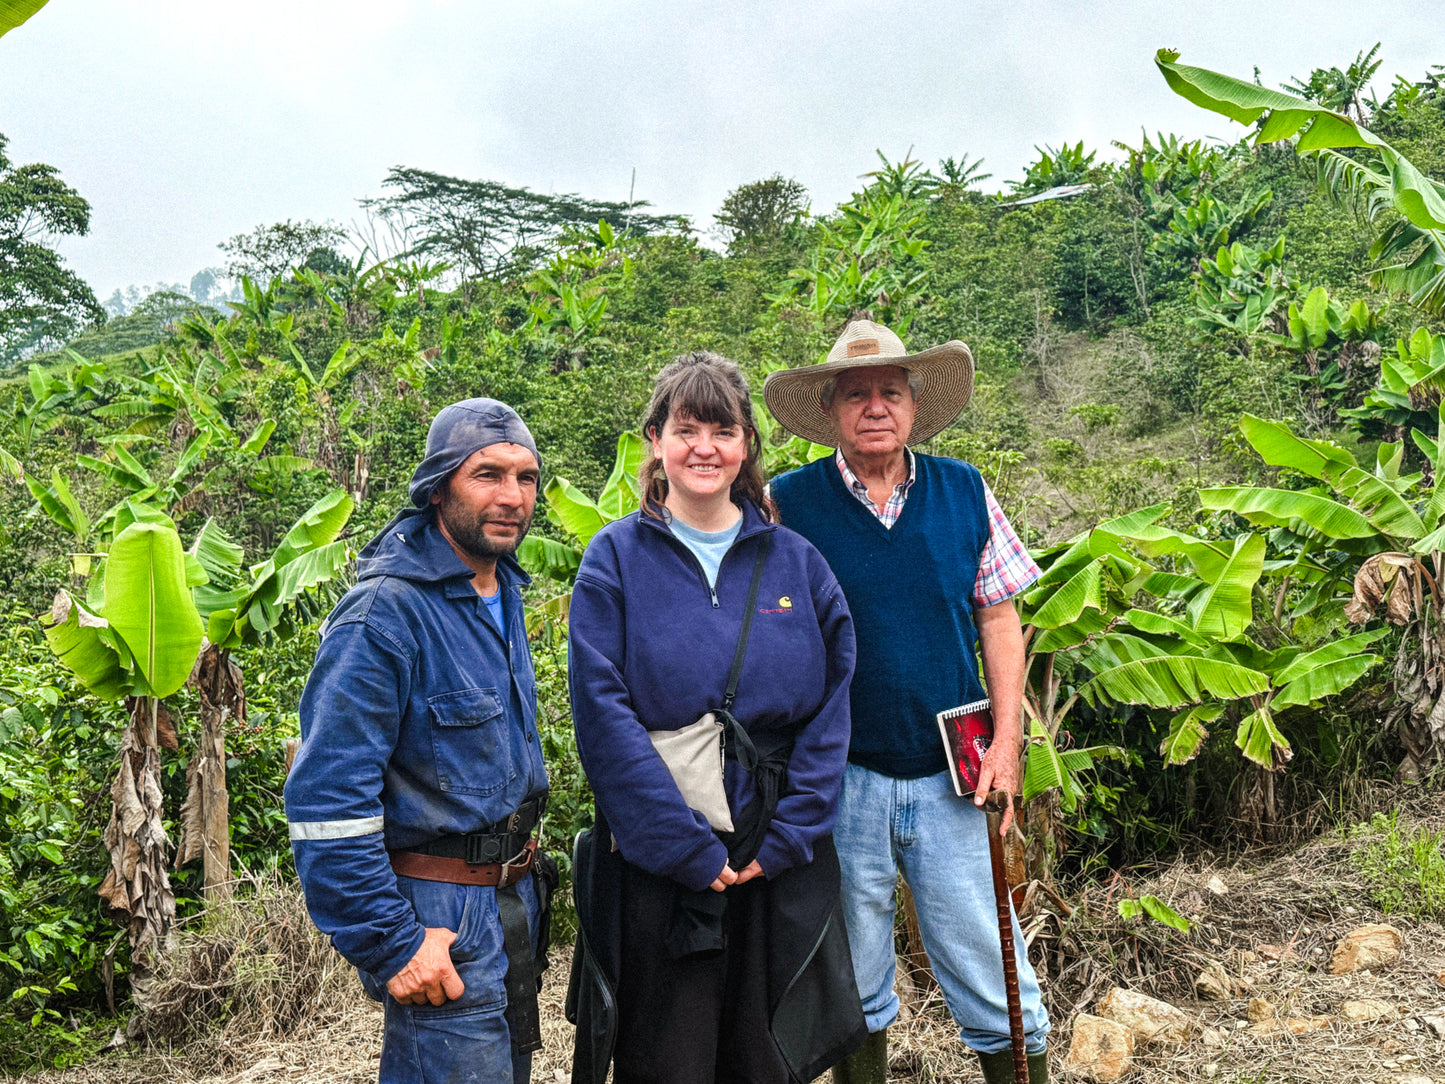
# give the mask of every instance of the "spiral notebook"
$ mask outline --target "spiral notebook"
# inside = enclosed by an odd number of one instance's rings
[[[991,744],[994,728],[989,699],[985,699],[941,711],[936,715],[955,791],[960,797],[973,795],[977,787],[983,756]]]

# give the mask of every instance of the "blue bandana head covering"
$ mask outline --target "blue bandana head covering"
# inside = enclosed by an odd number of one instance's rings
[[[408,489],[412,502],[417,508],[425,508],[438,488],[476,451],[500,443],[512,443],[526,448],[537,460],[540,469],[540,458],[532,435],[516,411],[498,400],[487,398],[474,398],[452,404],[442,409],[433,420],[428,431],[425,457],[415,470]]]
[[[541,463],[533,437],[524,422],[510,406],[491,398],[475,398],[448,405],[437,414],[429,428],[424,459],[416,469],[408,488],[413,507],[403,507],[359,553],[359,565],[378,554],[385,539],[415,517],[429,515],[432,496],[474,452],[498,443],[512,443],[526,448]]]

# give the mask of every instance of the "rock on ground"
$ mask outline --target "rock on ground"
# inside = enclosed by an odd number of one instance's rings
[[[1341,1005],[1340,1016],[1349,1022],[1366,1022],[1393,1016],[1395,1012],[1394,1007],[1389,1003],[1379,999],[1367,998],[1355,1000],[1347,1000]]]
[[[1196,1028],[1195,1021],[1179,1009],[1167,1003],[1137,992],[1116,987],[1109,991],[1097,1004],[1097,1015],[1123,1025],[1132,1031],[1136,1040],[1143,1042],[1159,1042],[1182,1043],[1187,1041]]]
[[[1386,966],[1398,962],[1401,956],[1401,935],[1399,930],[1392,926],[1384,924],[1370,924],[1358,927],[1347,934],[1334,951],[1330,966],[1330,972],[1336,975],[1358,970],[1365,970]]]
[[[1074,1018],[1071,1044],[1064,1066],[1065,1070],[1097,1082],[1117,1081],[1129,1071],[1133,1062],[1134,1039],[1132,1030],[1115,1021],[1082,1013]]]

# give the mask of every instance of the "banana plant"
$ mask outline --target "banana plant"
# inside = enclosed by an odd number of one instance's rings
[[[1303,614],[1342,594],[1352,596],[1343,611],[1356,625],[1369,622],[1383,605],[1385,620],[1403,629],[1393,668],[1395,702],[1384,722],[1397,727],[1406,754],[1399,767],[1400,777],[1415,780],[1445,757],[1445,675],[1445,627],[1441,621],[1440,575],[1445,569],[1445,488],[1439,484],[1445,465],[1445,437],[1438,404],[1429,407],[1437,436],[1412,427],[1410,438],[1431,466],[1429,484],[1421,473],[1402,473],[1403,443],[1384,443],[1378,449],[1373,472],[1368,472],[1344,449],[1330,443],[1300,439],[1283,426],[1247,416],[1240,423],[1245,435],[1266,462],[1326,483],[1310,491],[1258,489],[1253,496],[1231,487],[1200,492],[1204,506],[1226,509],[1267,527],[1292,559],[1281,564],[1283,579],[1274,606],[1281,613],[1291,576],[1309,586],[1293,612]],[[1426,389],[1438,378],[1421,371],[1435,360],[1436,342],[1428,332],[1411,337],[1411,358],[1398,357],[1400,369],[1414,363],[1416,382]]]
[[[912,319],[911,304],[922,290],[931,271],[926,252],[931,243],[921,236],[928,206],[923,198],[889,191],[887,184],[877,181],[838,208],[838,219],[822,223],[819,243],[805,266],[792,271],[779,293],[767,297],[777,307],[799,304],[808,312],[825,319],[844,318],[853,312],[867,310],[904,335]]]
[[[1273,823],[1273,775],[1293,753],[1275,717],[1287,708],[1312,704],[1347,689],[1381,659],[1363,649],[1380,636],[1378,632],[1363,633],[1312,649],[1296,645],[1268,651],[1246,635],[1255,619],[1255,590],[1265,571],[1266,538],[1253,532],[1225,542],[1200,538],[1159,526],[1170,506],[1158,505],[1106,522],[1070,545],[1025,597],[1031,649],[1026,700],[1036,747],[1025,780],[1026,795],[1057,785],[1063,801],[1082,792],[1070,774],[1090,766],[1100,750],[1058,751],[1058,727],[1079,699],[1097,707],[1123,703],[1176,711],[1159,751],[1168,765],[1185,765],[1200,751],[1211,724],[1235,701],[1243,706],[1234,741],[1241,754],[1260,769],[1264,823]],[[1060,707],[1054,654],[1070,650],[1085,675]],[[1155,570],[1148,561],[1170,559],[1177,571]],[[1148,607],[1129,604],[1140,595],[1149,598]],[[1035,679],[1033,666],[1042,655],[1041,675]]]
[[[242,670],[230,657],[234,650],[287,639],[322,616],[336,595],[330,588],[339,579],[350,558],[349,544],[339,538],[354,508],[354,500],[338,488],[317,501],[296,521],[267,560],[246,569],[243,552],[212,519],[203,524],[187,554],[206,574],[206,582],[194,586],[194,603],[206,623],[207,638],[190,680],[200,694],[201,738],[187,772],[188,793],[182,811],[176,866],[202,857],[204,888],[209,899],[229,892],[229,801],[225,777],[225,734],[228,723],[243,724],[247,714]]]
[[[1366,394],[1360,408],[1339,411],[1342,416],[1362,420],[1377,420],[1397,429],[1428,432],[1434,425],[1436,411],[1445,392],[1445,335],[1437,336],[1424,327],[1415,330],[1410,337],[1398,339],[1394,354],[1382,354],[1380,358],[1380,376],[1376,387]]]
[[[546,266],[534,272],[527,284],[530,318],[524,330],[558,331],[565,328],[574,340],[595,336],[606,319],[609,291],[624,288],[632,279],[633,263],[622,247],[622,239],[607,221],[601,220],[594,231],[574,235]]]
[[[1300,489],[1247,486],[1210,487],[1200,491],[1200,503],[1208,510],[1232,512],[1257,527],[1270,529],[1276,549],[1288,558],[1272,570],[1280,579],[1275,601],[1275,618],[1282,617],[1288,592],[1293,586],[1306,588],[1292,615],[1305,614],[1347,589],[1359,562],[1378,552],[1405,550],[1424,543],[1439,549],[1440,511],[1431,499],[1424,519],[1415,507],[1421,495],[1421,474],[1402,474],[1403,445],[1387,443],[1380,446],[1373,469],[1368,470],[1346,449],[1333,443],[1299,437],[1283,424],[1244,414],[1239,431],[1265,462],[1322,484]]]
[[[1160,48],[1154,60],[1171,89],[1193,103],[1247,125],[1257,124],[1256,145],[1297,137],[1296,151],[1319,154],[1326,178],[1337,192],[1362,198],[1370,218],[1385,224],[1372,249],[1371,258],[1399,260],[1377,271],[1379,285],[1409,294],[1411,303],[1431,313],[1445,308],[1445,189],[1425,175],[1404,155],[1347,114],[1290,94],[1201,68],[1178,64],[1178,52]],[[1363,160],[1339,154],[1348,148],[1363,152]]]
[[[48,616],[41,618],[46,641],[58,658],[92,693],[104,699],[128,699],[132,707],[120,743],[120,768],[111,790],[114,808],[103,836],[112,864],[98,892],[113,914],[124,917],[137,966],[144,972],[152,953],[163,950],[176,908],[168,875],[160,780],[161,721],[169,717],[160,701],[180,689],[191,672],[202,643],[202,621],[190,592],[207,578],[200,565],[186,556],[173,523],[161,511],[132,502],[115,519],[115,534],[85,601],[61,589]]]
[[[1188,323],[1206,330],[1220,327],[1251,335],[1278,321],[1278,310],[1298,289],[1298,282],[1284,260],[1285,239],[1282,235],[1266,250],[1238,241],[1218,249],[1214,259],[1202,258],[1195,279],[1195,313],[1186,319]]]
[[[524,562],[552,577],[569,582],[574,577],[582,552],[602,527],[637,510],[640,505],[641,491],[638,475],[645,455],[645,443],[637,434],[626,432],[619,437],[612,469],[596,500],[589,498],[563,477],[552,477],[544,488],[547,518],[581,544],[571,548],[531,535],[523,543],[521,556]]]
[[[519,548],[518,557],[525,568],[569,586],[566,590],[531,609],[529,616],[534,615],[534,625],[548,617],[565,620],[570,606],[570,584],[574,581],[584,549],[603,526],[638,509],[642,495],[638,475],[645,453],[645,445],[638,435],[628,432],[619,437],[613,467],[596,500],[589,498],[566,479],[553,476],[543,489],[547,519],[576,541],[573,545],[530,533]]]

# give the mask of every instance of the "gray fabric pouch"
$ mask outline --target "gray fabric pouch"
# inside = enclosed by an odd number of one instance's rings
[[[651,742],[671,774],[682,796],[690,807],[704,816],[711,827],[718,831],[731,832],[734,827],[724,783],[723,722],[715,712],[709,711],[694,722],[676,730],[648,732]]]

